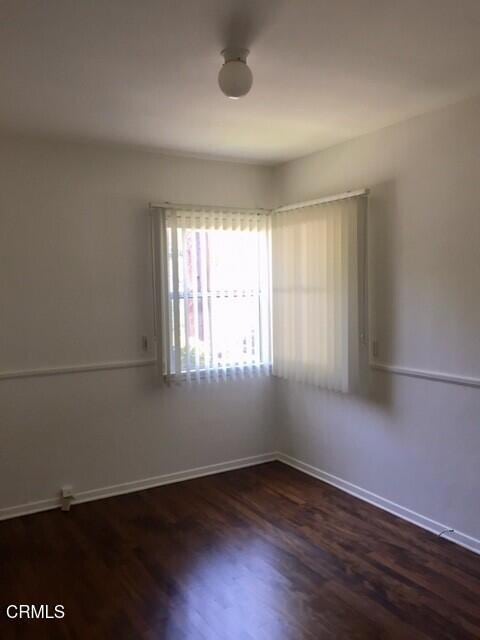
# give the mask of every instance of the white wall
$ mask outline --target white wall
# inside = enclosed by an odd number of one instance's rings
[[[118,147],[3,136],[0,145],[0,371],[151,358],[141,351],[141,335],[152,333],[148,223],[145,206],[150,199],[268,207],[273,193],[281,204],[365,186],[370,187],[369,240],[371,330],[378,338],[382,362],[473,376],[480,376],[479,297],[480,181],[477,174],[480,143],[480,104],[477,99],[413,120],[271,170],[265,167],[164,156]],[[347,397],[279,381],[246,381],[191,388],[186,397],[182,388],[160,389],[150,367],[145,367],[54,376],[0,380],[0,509],[55,496],[61,484],[71,483],[78,492],[270,451],[277,446],[291,455],[475,537],[480,537],[480,471],[480,389],[369,371],[368,394]]]
[[[370,332],[379,340],[379,360],[388,364],[480,378],[480,100],[472,100],[377,132],[276,168],[277,202],[283,204],[363,187],[370,187],[369,239]],[[480,538],[480,389],[369,371],[369,391],[362,397],[343,396],[281,381],[276,386],[277,423],[281,425],[281,449],[299,459],[472,536]]]
[[[120,147],[4,135],[0,142],[0,372],[147,359],[153,355],[141,351],[141,335],[152,336],[152,319],[148,201],[163,201],[242,206],[268,206],[271,192],[271,168],[166,156]],[[156,384],[153,367],[145,367],[15,379],[0,379],[0,509],[56,496],[61,485],[71,483],[77,492],[272,451],[270,381],[236,381],[190,389],[187,397],[183,388],[162,389]]]

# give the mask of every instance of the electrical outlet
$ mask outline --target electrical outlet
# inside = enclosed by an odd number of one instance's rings
[[[149,347],[148,341],[148,337],[145,335],[143,335],[142,338],[142,347],[143,351],[147,352]]]
[[[72,503],[74,499],[73,490],[70,485],[66,485],[61,488],[60,506],[62,511],[69,511]]]

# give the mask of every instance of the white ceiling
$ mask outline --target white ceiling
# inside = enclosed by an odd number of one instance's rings
[[[167,150],[272,163],[303,155],[480,92],[480,0],[15,0],[0,0],[0,125],[9,128],[130,143]],[[250,65],[255,76],[251,94],[239,101],[230,101],[219,92],[216,78],[221,62],[220,50],[229,43],[251,47]]]

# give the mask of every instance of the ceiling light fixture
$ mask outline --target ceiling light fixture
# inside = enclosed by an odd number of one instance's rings
[[[253,81],[253,76],[251,71],[246,62],[250,50],[243,48],[226,48],[221,53],[224,57],[225,61],[218,74],[218,81],[220,88],[225,95],[232,99],[237,99],[245,95],[250,91]]]

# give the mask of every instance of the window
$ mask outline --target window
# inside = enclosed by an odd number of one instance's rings
[[[360,335],[364,335],[364,302],[363,289],[360,285],[364,280],[364,223],[366,200],[362,198],[348,198],[337,201],[310,206],[292,207],[274,214],[272,238],[273,252],[273,331],[274,375],[332,390],[347,392],[354,390],[359,382]]]
[[[323,203],[318,201],[284,207],[272,213],[215,211],[190,208],[158,208],[154,217],[154,263],[158,354],[157,361],[163,377],[192,380],[224,378],[272,372],[276,376],[336,391],[351,392],[359,385],[361,361],[365,354],[360,348],[361,337],[365,342],[365,229],[366,199],[354,196]]]
[[[159,293],[162,310],[163,374],[168,377],[179,376],[189,379],[231,377],[269,372],[271,363],[270,334],[270,216],[261,213],[173,210],[161,210],[157,228],[163,248],[163,263],[160,267],[162,281]]]

